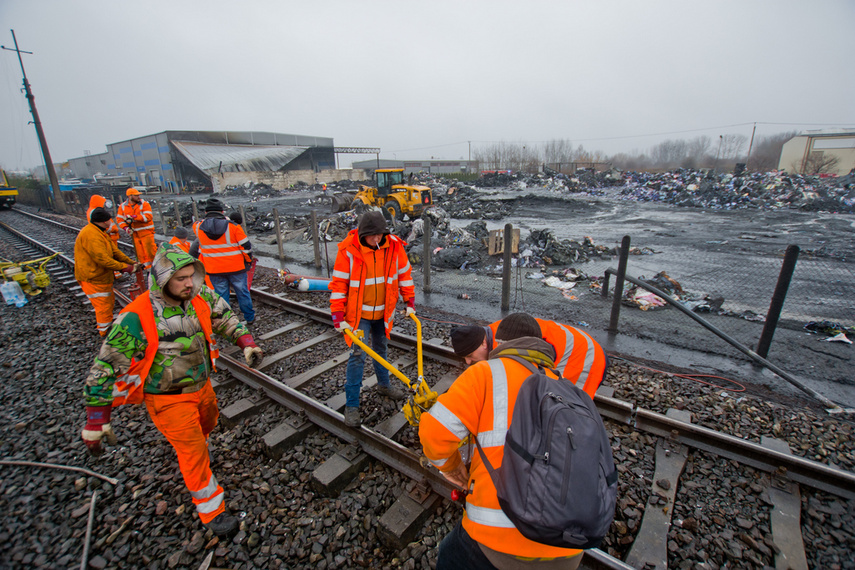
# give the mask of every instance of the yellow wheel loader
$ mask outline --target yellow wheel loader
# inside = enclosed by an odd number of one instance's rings
[[[404,172],[402,168],[376,169],[374,174],[376,186],[361,186],[350,204],[350,208],[360,214],[372,207],[380,208],[388,219],[394,223],[403,220],[403,216],[407,215],[411,219],[419,217],[426,208],[432,205],[432,196],[431,189],[426,186],[409,184],[404,182]]]

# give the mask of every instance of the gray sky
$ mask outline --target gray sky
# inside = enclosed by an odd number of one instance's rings
[[[850,66],[855,49],[855,2],[850,0],[686,1],[474,1],[175,0],[0,0],[0,45],[14,46],[10,29],[15,29],[25,64],[54,162],[104,150],[106,144],[167,130],[256,130],[333,137],[338,146],[381,147],[381,158],[467,158],[469,150],[497,142],[535,144],[562,138],[607,153],[644,151],[662,140],[734,133],[750,137],[754,121],[758,136],[809,128],[855,127],[855,77]],[[25,96],[15,52],[0,51],[0,166],[12,170],[42,163]]]

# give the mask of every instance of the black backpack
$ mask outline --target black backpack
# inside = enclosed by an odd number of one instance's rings
[[[617,490],[617,476],[608,436],[601,418],[591,398],[569,380],[552,378],[526,360],[513,356],[502,356],[520,362],[533,371],[520,388],[513,412],[511,424],[506,436],[502,464],[497,470],[493,468],[475,437],[477,447],[497,490],[498,500],[503,511],[526,538],[536,542],[558,547],[584,549],[598,547],[613,521]]]

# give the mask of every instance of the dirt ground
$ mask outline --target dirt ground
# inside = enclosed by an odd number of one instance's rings
[[[550,229],[557,239],[581,240],[588,235],[594,243],[616,248],[625,234],[631,236],[632,246],[653,251],[652,255],[630,256],[628,275],[651,277],[663,270],[693,291],[722,296],[729,311],[766,315],[786,248],[795,244],[802,250],[768,359],[798,382],[847,407],[855,407],[855,346],[808,334],[803,327],[810,321],[833,321],[848,327],[855,325],[855,217],[846,215],[791,210],[702,210],[626,200],[612,187],[599,196],[530,190],[482,189],[484,200],[506,200],[512,202],[511,215],[501,220],[487,221],[488,229],[500,229],[508,222],[521,229],[523,236],[534,229]],[[580,293],[576,303],[568,303],[558,291],[544,287],[535,281],[523,279],[527,313],[576,325],[581,322],[606,349],[675,370],[691,370],[734,377],[756,389],[787,398],[803,398],[806,394],[775,374],[754,365],[752,360],[678,311],[648,313],[623,307],[618,335],[606,334],[612,302],[591,292]],[[502,318],[496,281],[444,273],[432,274],[433,294],[423,295],[417,286],[417,303],[456,314],[468,322],[490,322]],[[230,195],[224,200],[231,209],[243,205],[263,214],[276,207],[282,216],[306,216],[314,209],[321,220],[329,212],[318,192],[300,191],[287,196],[256,199]],[[250,236],[263,264],[306,274],[325,275],[325,269],[314,268],[312,243],[299,240],[284,244],[285,262],[277,260],[278,246],[265,243],[265,236]],[[751,323],[736,316],[701,315],[754,350],[763,323]],[[617,268],[617,258],[585,262],[577,267],[592,277],[601,277],[607,267]],[[322,264],[335,261],[335,242],[321,248]],[[472,300],[458,300],[462,279]],[[462,228],[474,220],[454,219],[451,225]]]

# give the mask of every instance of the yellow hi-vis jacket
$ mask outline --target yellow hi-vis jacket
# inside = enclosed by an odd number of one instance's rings
[[[89,223],[81,230],[76,239],[74,248],[75,268],[75,278],[79,281],[97,284],[112,284],[114,280],[114,271],[120,271],[130,264],[135,263],[128,256],[121,252],[105,231],[93,223]]]
[[[462,461],[458,448],[461,441],[471,433],[475,435],[492,465],[497,468],[502,464],[505,437],[513,416],[514,407],[520,387],[532,372],[519,362],[506,358],[497,358],[502,354],[512,354],[552,368],[554,352],[550,345],[541,339],[525,337],[504,343],[490,354],[490,359],[473,364],[457,378],[447,392],[441,395],[429,411],[421,415],[419,433],[425,456],[441,471],[450,471],[458,467]],[[516,528],[500,507],[495,486],[479,454],[473,452],[465,509],[462,525],[472,539],[494,550],[522,558],[554,558],[574,556],[581,551],[540,544],[525,538]],[[555,493],[557,489],[543,489],[543,493]]]
[[[395,309],[399,294],[406,302],[414,298],[414,286],[411,274],[411,267],[404,248],[405,242],[396,236],[387,233],[384,244],[380,248],[381,252],[376,252],[361,245],[359,241],[358,230],[354,228],[339,245],[330,285],[330,309],[332,313],[343,312],[345,320],[356,330],[364,312],[383,317],[386,335],[388,338],[393,325]],[[370,287],[385,287],[383,307],[366,306],[364,302],[366,289]],[[368,256],[373,256],[380,253],[384,256],[382,273],[375,273],[376,266]],[[350,337],[345,337],[347,344],[351,344]]]
[[[564,378],[568,379],[584,391],[593,399],[599,386],[604,378],[607,362],[605,353],[601,346],[589,335],[583,331],[572,326],[538,318],[536,320],[540,326],[543,339],[554,347],[556,354],[554,368],[560,372]],[[501,321],[497,321],[489,325],[493,332],[493,339]]]

